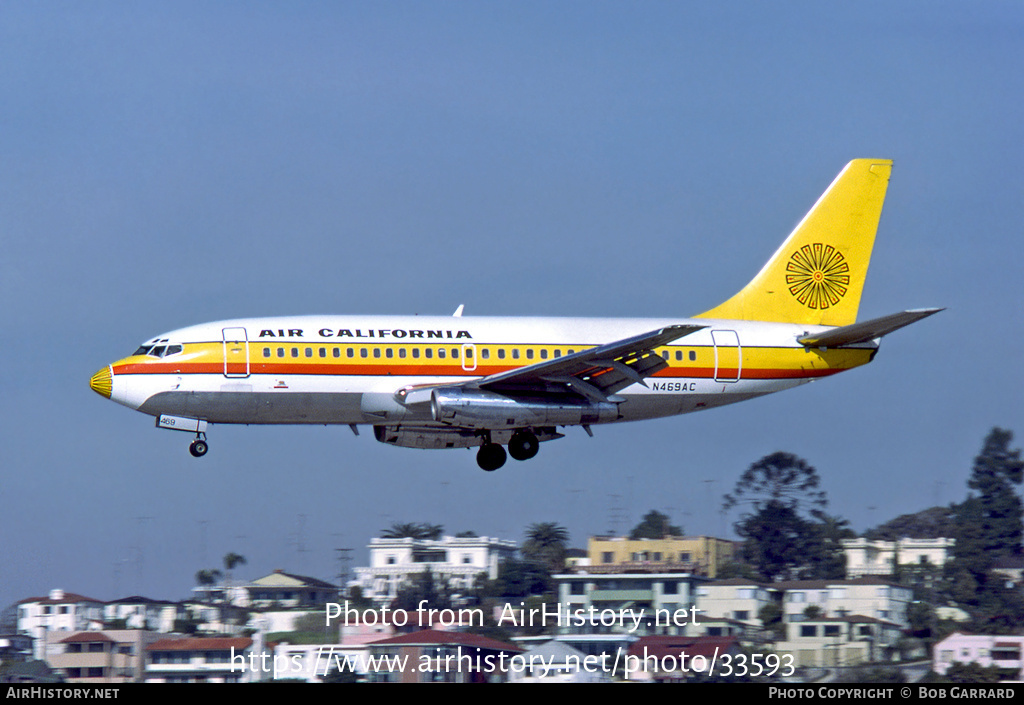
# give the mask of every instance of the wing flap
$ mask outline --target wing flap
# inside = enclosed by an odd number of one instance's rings
[[[670,326],[561,357],[475,380],[466,386],[513,394],[545,391],[549,385],[566,386],[593,401],[606,401],[618,391],[634,383],[644,384],[644,379],[667,367],[667,363],[653,350],[695,332],[707,326],[687,324]]]

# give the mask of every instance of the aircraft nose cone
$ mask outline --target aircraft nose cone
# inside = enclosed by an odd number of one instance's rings
[[[90,384],[91,389],[97,393],[109,399],[112,392],[112,375],[110,367],[108,366],[97,372],[91,377]]]

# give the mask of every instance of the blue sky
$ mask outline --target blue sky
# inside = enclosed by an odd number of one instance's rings
[[[0,7],[0,257],[3,483],[0,495],[0,604],[61,587],[104,600],[135,593],[175,599],[188,595],[194,573],[234,550],[250,559],[240,577],[256,577],[275,568],[332,579],[336,547],[355,547],[357,565],[369,538],[394,521],[426,521],[516,540],[533,521],[560,521],[581,547],[590,533],[629,528],[650,508],[667,512],[690,533],[729,535],[733,517],[719,515],[720,501],[747,466],[776,449],[796,453],[818,467],[833,511],[861,530],[900,514],[964,498],[972,459],[994,424],[1024,435],[1020,243],[1024,212],[1023,8],[1016,2],[731,3],[721,8],[675,2],[8,3]],[[582,433],[545,445],[536,459],[485,475],[469,453],[389,448],[345,428],[214,427],[209,456],[191,459],[186,436],[154,429],[151,419],[105,401],[88,390],[88,376],[160,332],[220,318],[311,313],[447,314],[464,302],[467,315],[688,316],[720,303],[749,280],[848,160],[857,157],[893,158],[895,165],[861,308],[862,318],[930,305],[949,310],[888,338],[873,365],[793,391],[706,413]]]

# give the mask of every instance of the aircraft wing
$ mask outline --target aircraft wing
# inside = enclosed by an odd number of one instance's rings
[[[905,311],[862,322],[836,328],[813,334],[807,334],[798,338],[798,342],[809,347],[824,347],[829,348],[866,342],[878,338],[943,310],[942,308],[930,308]]]
[[[592,401],[620,401],[612,396],[618,391],[634,383],[646,385],[644,379],[667,367],[666,361],[653,350],[706,327],[701,325],[671,325],[657,330],[543,362],[474,380],[462,386],[496,392],[508,395],[533,395],[551,390],[564,390],[566,386]]]

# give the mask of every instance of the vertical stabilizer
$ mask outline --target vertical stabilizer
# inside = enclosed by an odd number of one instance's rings
[[[872,159],[857,159],[848,164],[754,279],[736,295],[717,307],[697,316],[701,318],[753,320],[844,326],[855,322],[892,165],[892,160]]]

